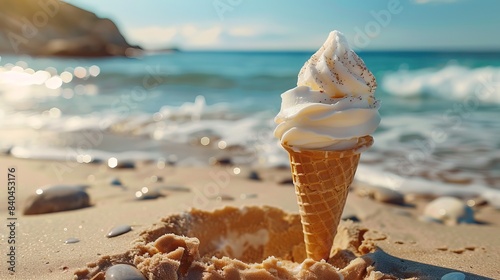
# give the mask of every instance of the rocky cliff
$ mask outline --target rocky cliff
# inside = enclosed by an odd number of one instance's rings
[[[131,46],[122,35],[115,24],[110,19],[98,18],[95,14],[59,0],[0,0],[0,54],[25,54],[37,56],[66,56],[87,57],[118,56],[131,55],[140,50],[139,46]]]

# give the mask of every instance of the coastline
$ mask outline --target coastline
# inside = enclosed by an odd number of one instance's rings
[[[8,167],[16,166],[18,190],[16,199],[18,224],[16,235],[17,249],[16,279],[33,279],[35,271],[38,279],[70,279],[75,271],[85,267],[87,263],[97,261],[101,256],[123,253],[131,248],[131,244],[142,232],[169,215],[185,211],[192,207],[204,210],[218,209],[228,205],[238,207],[245,205],[266,205],[280,208],[291,213],[298,213],[292,184],[281,184],[290,176],[287,168],[255,170],[262,180],[249,180],[249,173],[253,170],[244,166],[236,171],[233,166],[192,167],[166,166],[160,170],[154,161],[135,162],[135,168],[111,169],[102,163],[80,164],[60,183],[50,171],[52,161],[40,160],[27,160],[1,156],[0,165]],[[387,274],[396,269],[405,270],[410,274],[419,272],[438,278],[447,273],[455,271],[474,274],[469,279],[494,279],[500,275],[497,266],[500,256],[495,235],[500,228],[499,212],[487,205],[476,208],[475,218],[479,223],[450,226],[420,221],[419,217],[430,198],[419,197],[410,205],[393,205],[358,196],[356,182],[349,196],[344,216],[356,217],[361,225],[385,237],[374,241],[378,249],[375,254],[376,263],[375,268]],[[21,215],[27,198],[43,185],[66,185],[87,184],[92,207],[54,213],[31,215]],[[135,193],[145,186],[152,190],[156,188],[165,196],[156,199],[136,200]],[[111,228],[121,224],[132,225],[132,231],[113,238],[106,238],[106,234]],[[7,217],[7,204],[2,203],[0,218],[5,221]],[[110,185],[110,178],[119,178],[123,186]],[[74,244],[64,244],[69,237],[81,240]],[[4,235],[1,242],[6,246]],[[7,270],[3,269],[0,275],[4,275]]]

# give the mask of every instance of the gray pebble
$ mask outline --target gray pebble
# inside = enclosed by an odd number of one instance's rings
[[[138,269],[131,265],[125,264],[117,264],[110,267],[106,270],[105,277],[106,280],[147,280],[147,279]]]
[[[261,181],[261,178],[257,171],[254,171],[254,170],[250,172],[248,176],[248,179],[252,180]]]
[[[253,193],[248,194],[244,193],[240,194],[240,199],[248,199],[257,198],[258,196],[257,194]]]
[[[114,177],[112,179],[111,177],[109,181],[110,185],[117,186],[122,186],[122,182],[118,179],[120,178]]]
[[[12,148],[12,146],[8,146],[6,147],[0,147],[0,154],[5,155],[10,155]]]
[[[117,165],[113,168],[116,169],[134,169],[135,167],[135,162],[131,161],[118,161]]]
[[[71,244],[78,243],[80,240],[76,238],[69,238],[65,240],[64,243],[67,244]]]
[[[90,206],[90,200],[89,196],[85,190],[87,186],[79,185],[74,186],[58,185],[45,188],[46,189],[37,190],[37,194],[30,196],[27,200],[25,208],[23,213],[26,215],[30,215],[47,213],[78,209]]]
[[[357,214],[355,210],[348,205],[345,205],[345,206],[342,213],[341,218],[343,220],[348,220],[359,221],[359,219],[357,216]]]
[[[145,193],[141,192],[136,193],[136,200],[151,200],[156,199],[161,197],[165,197],[165,194],[161,193],[161,190],[157,189],[152,189]]]
[[[191,189],[183,186],[161,186],[157,188],[160,190],[164,190],[176,192],[191,192]]]
[[[294,184],[293,179],[292,177],[284,177],[286,178],[282,178],[278,180],[277,179],[277,183],[281,185],[291,184],[292,185]]]
[[[211,197],[209,198],[218,201],[216,202],[227,201],[232,201],[236,199],[233,196],[225,194],[221,194],[213,197]]]
[[[132,230],[131,226],[127,225],[120,225],[114,227],[107,233],[106,237],[110,238],[118,236],[126,233]]]
[[[156,183],[161,182],[163,181],[163,177],[154,175],[150,177],[149,180],[152,183]]]
[[[387,203],[399,205],[403,205],[405,204],[404,195],[396,191],[386,188],[380,188],[376,187],[378,188],[374,188],[372,195],[373,195],[374,200],[385,203]]]
[[[229,166],[233,164],[233,162],[231,158],[227,157],[224,157],[220,158],[211,158],[209,162],[210,162],[211,166],[212,165]]]
[[[463,273],[459,272],[451,272],[441,277],[441,280],[464,280],[466,276]]]

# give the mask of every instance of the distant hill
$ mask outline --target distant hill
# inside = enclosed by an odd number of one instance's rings
[[[95,14],[58,0],[0,0],[0,54],[26,54],[36,56],[57,56],[90,57],[117,56],[133,55],[142,49],[138,46],[133,46],[128,43],[117,27],[110,19],[97,17]]]

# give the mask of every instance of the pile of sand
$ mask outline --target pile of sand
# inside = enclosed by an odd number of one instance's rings
[[[75,279],[104,279],[105,271],[114,264],[127,263],[134,266],[150,279],[334,279],[387,279],[391,277],[375,270],[372,265],[373,261],[369,256],[375,249],[368,230],[352,222],[342,222],[335,240],[335,244],[328,261],[316,262],[310,259],[305,259],[305,248],[299,215],[286,213],[278,208],[253,206],[239,208],[227,207],[211,212],[196,210],[166,217],[160,223],[141,233],[140,238],[135,241],[131,249],[122,254],[102,256],[97,262],[89,264],[87,268],[77,270]]]

